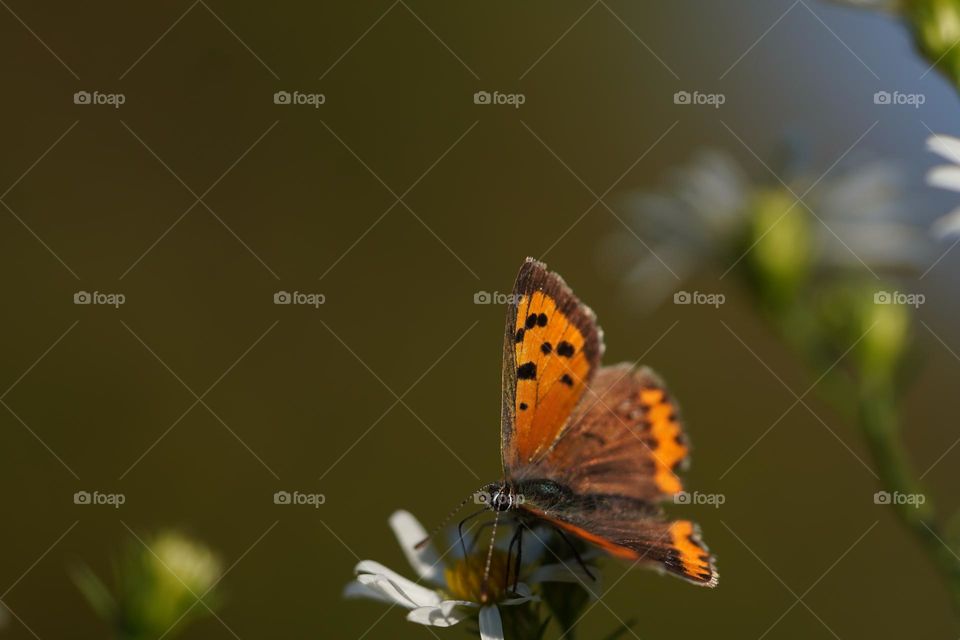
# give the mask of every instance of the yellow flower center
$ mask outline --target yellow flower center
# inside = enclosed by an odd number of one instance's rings
[[[457,561],[445,569],[445,577],[449,592],[453,598],[475,602],[498,602],[504,598],[508,558],[507,554],[494,548],[490,566],[489,575],[486,581],[486,593],[484,593],[484,577],[486,562],[486,553],[480,553],[469,555]]]

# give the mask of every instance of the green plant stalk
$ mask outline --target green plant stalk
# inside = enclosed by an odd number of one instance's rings
[[[924,495],[926,501],[918,507],[910,504],[892,504],[897,519],[916,540],[944,582],[957,618],[960,622],[960,561],[948,545],[953,543],[949,528],[943,528],[938,520],[932,500],[915,477],[900,438],[899,413],[895,399],[897,395],[893,383],[884,377],[872,376],[856,376],[835,367],[821,382],[817,390],[846,415],[858,422],[880,478],[880,486],[884,491]],[[795,304],[779,309],[768,309],[768,316],[775,324],[782,338],[818,372],[831,367],[831,356],[823,351],[821,337],[805,306]]]
[[[927,499],[919,507],[904,503],[891,505],[899,521],[916,539],[947,586],[954,610],[960,617],[960,560],[947,545],[935,515],[936,511],[932,502],[915,476],[905,455],[900,439],[898,412],[894,399],[895,393],[890,384],[877,380],[864,380],[859,398],[859,418],[861,427],[880,477],[881,486],[891,493],[895,491],[905,494],[923,494]]]

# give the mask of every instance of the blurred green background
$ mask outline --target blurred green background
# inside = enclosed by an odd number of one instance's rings
[[[688,487],[727,496],[724,506],[675,509],[698,520],[719,563],[721,586],[709,592],[638,569],[618,583],[584,621],[584,637],[597,637],[621,619],[637,618],[642,638],[766,638],[952,637],[948,601],[931,568],[886,509],[873,504],[874,478],[803,406],[796,406],[725,477],[719,478],[794,401],[794,396],[723,327],[723,320],[799,395],[812,381],[729,281],[707,272],[683,288],[725,292],[723,308],[665,305],[639,315],[614,274],[602,269],[602,241],[622,224],[595,199],[630,168],[614,191],[656,185],[665,172],[705,145],[728,149],[759,177],[768,177],[747,146],[763,158],[788,129],[799,132],[826,168],[876,121],[860,147],[923,172],[927,130],[956,132],[958,101],[946,84],[911,52],[907,36],[891,19],[808,1],[628,3],[471,2],[257,3],[246,2],[34,3],[11,0],[0,11],[3,74],[0,239],[4,296],[0,482],[4,496],[0,592],[14,614],[0,637],[105,637],[106,631],[72,586],[66,568],[82,560],[101,573],[131,536],[177,525],[217,549],[228,566],[221,620],[206,619],[186,630],[185,638],[423,638],[429,633],[376,603],[343,601],[339,595],[358,558],[371,558],[408,573],[385,520],[398,507],[434,524],[468,492],[499,475],[500,362],[504,307],[473,304],[476,291],[507,292],[525,255],[543,257],[597,313],[606,333],[608,363],[639,358],[662,373],[681,403],[695,449]],[[955,385],[960,362],[927,334],[928,357],[912,390],[905,418],[909,450],[924,470],[956,442]],[[910,285],[930,300],[919,314],[957,352],[960,333],[952,319],[957,255],[950,254],[922,281]],[[947,512],[956,508],[958,447],[924,478]],[[807,401],[857,455],[866,458],[860,436],[813,395]],[[926,94],[922,109],[877,107],[871,95],[892,87]],[[677,90],[725,93],[721,109],[673,104]],[[276,490],[324,493],[321,509],[273,504]],[[124,493],[120,509],[73,504],[79,490]],[[322,307],[273,305],[277,290],[324,293]],[[478,90],[524,93],[522,108],[473,104]],[[123,307],[73,305],[78,290],[123,293]],[[73,104],[80,90],[125,94],[122,107]],[[325,94],[322,107],[273,104],[276,91]],[[917,216],[946,206],[931,196]],[[610,561],[608,585],[619,577],[620,566]]]

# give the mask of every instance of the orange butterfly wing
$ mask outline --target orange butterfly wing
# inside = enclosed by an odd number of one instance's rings
[[[558,275],[547,270],[544,264],[528,258],[518,274],[507,316],[503,362],[502,455],[505,470],[530,463],[545,455],[558,438],[598,367],[603,348],[601,334],[592,311],[581,303]]]

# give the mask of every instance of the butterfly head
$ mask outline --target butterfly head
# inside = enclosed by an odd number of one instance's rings
[[[491,483],[476,493],[474,497],[477,504],[481,504],[493,511],[498,512],[502,512],[516,508],[523,503],[523,497],[516,489],[513,485],[501,483]]]

